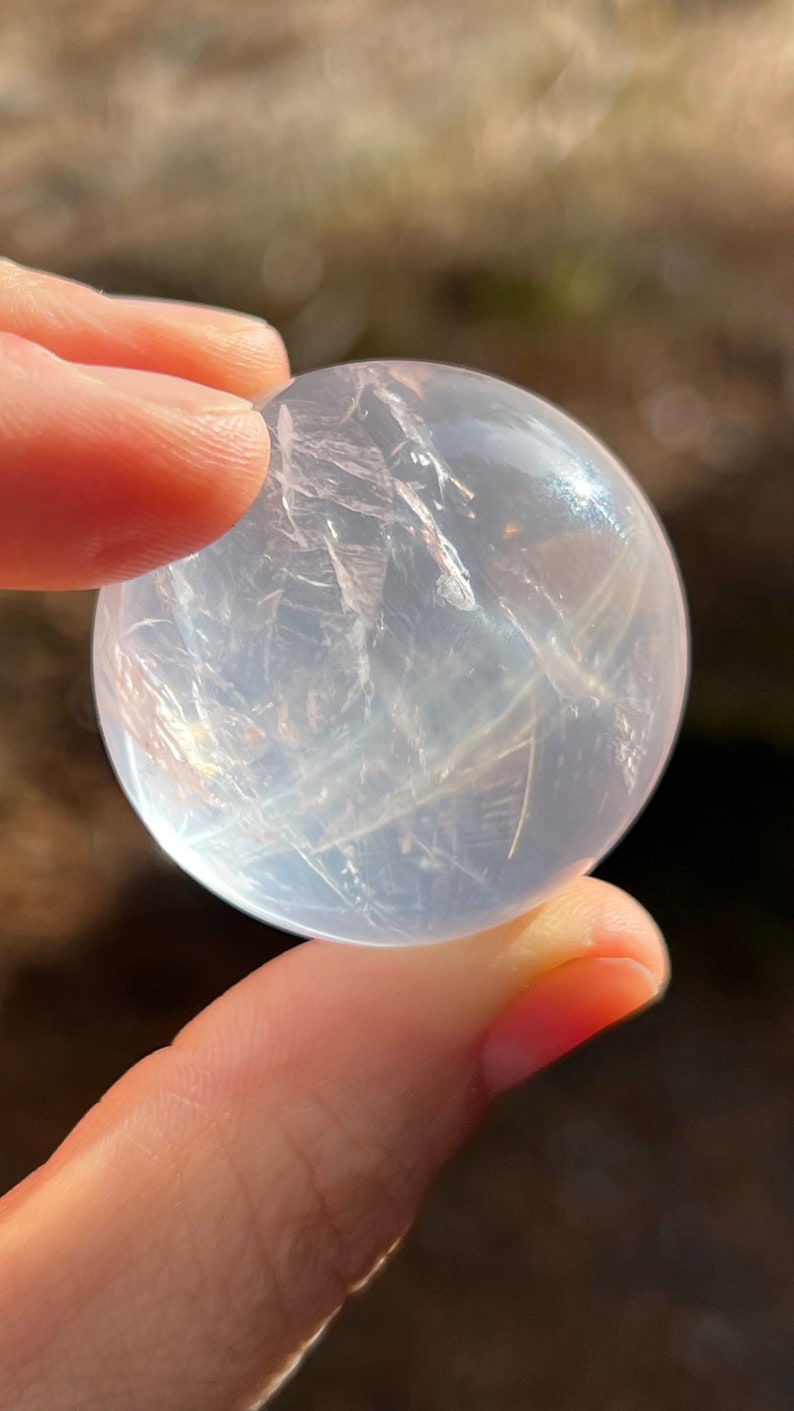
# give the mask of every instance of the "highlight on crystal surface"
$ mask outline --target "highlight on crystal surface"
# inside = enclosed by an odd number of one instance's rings
[[[593,867],[633,821],[661,772],[678,728],[687,675],[687,630],[680,581],[667,541],[642,493],[610,453],[570,417],[526,391],[475,372],[425,363],[378,362],[335,367],[297,377],[261,406],[273,440],[268,481],[247,516],[217,543],[178,562],[100,593],[94,640],[95,687],[101,724],[113,765],[134,807],[167,853],[207,887],[258,918],[300,935],[383,944],[411,944],[458,937],[509,919]]]

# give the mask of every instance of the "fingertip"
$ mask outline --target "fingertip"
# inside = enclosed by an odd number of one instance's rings
[[[538,970],[548,970],[570,959],[586,955],[624,958],[634,960],[653,975],[658,986],[663,987],[669,980],[669,958],[662,934],[655,920],[637,900],[619,887],[600,879],[585,877],[574,883],[542,906],[522,926],[518,923],[514,946],[536,964]]]
[[[481,1069],[486,1093],[493,1098],[531,1077],[603,1032],[653,1003],[661,994],[656,976],[633,958],[590,955],[569,961],[535,979],[525,992],[516,998],[490,1028],[481,1048]]]
[[[479,1054],[485,1091],[491,1098],[520,1083],[602,1032],[661,998],[669,981],[669,957],[659,927],[641,904],[618,887],[597,879],[583,878],[538,909],[518,935],[513,950],[525,960],[524,984],[486,1029]]]
[[[51,589],[96,587],[136,575],[197,550],[221,536],[245,514],[261,488],[267,467],[270,443],[265,420],[247,399],[151,371],[76,365],[13,334],[0,334],[5,376],[0,393],[0,448],[4,472],[0,486],[0,579],[7,588]]]
[[[146,348],[147,359],[162,365],[162,369],[253,399],[287,382],[290,376],[289,358],[282,336],[265,320],[230,310],[172,301],[113,296],[118,318],[134,329]]]
[[[147,410],[150,443],[146,455],[139,458],[133,474],[121,486],[115,503],[105,507],[105,537],[96,524],[81,571],[86,580],[83,586],[98,587],[137,576],[202,549],[222,537],[248,512],[261,490],[269,463],[270,439],[264,419],[255,410],[176,417],[164,408],[158,422],[153,410]]]
[[[260,318],[231,310],[165,300],[105,294],[81,282],[27,268],[0,258],[0,319],[3,329],[74,363],[133,368],[179,377],[252,399],[288,381],[290,374],[285,344],[276,330]]]

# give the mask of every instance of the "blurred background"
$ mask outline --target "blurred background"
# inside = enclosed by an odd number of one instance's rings
[[[337,1324],[278,1404],[293,1411],[788,1411],[794,1404],[794,218],[794,4],[783,0],[4,0],[0,9],[0,252],[116,291],[197,300],[250,310],[280,324],[298,370],[365,355],[418,356],[474,365],[527,385],[568,407],[615,447],[659,506],[679,554],[691,599],[695,668],[687,727],[671,769],[640,824],[602,870],[654,910],[669,936],[676,976],[665,1007],[574,1057],[507,1101],[437,1194],[399,1260]],[[0,1182],[7,1187],[43,1158],[105,1085],[228,984],[288,943],[206,896],[156,854],[120,795],[97,737],[87,674],[90,594],[0,597]]]

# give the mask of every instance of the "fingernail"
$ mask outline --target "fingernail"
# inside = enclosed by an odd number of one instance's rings
[[[502,1014],[487,1033],[481,1052],[481,1068],[487,1092],[493,1096],[508,1090],[613,1025],[650,1004],[660,994],[660,980],[636,960],[624,957],[589,957],[571,960],[538,977]]]
[[[80,370],[84,376],[145,402],[167,406],[175,411],[193,414],[238,414],[254,411],[253,404],[248,399],[173,376],[141,370],[83,365]]]

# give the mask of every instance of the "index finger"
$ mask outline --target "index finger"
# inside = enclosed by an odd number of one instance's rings
[[[263,320],[227,310],[163,300],[106,296],[82,283],[29,269],[0,258],[0,330],[36,343],[63,359],[78,363],[122,367],[166,374],[251,398],[289,378],[289,361],[280,335]]]

